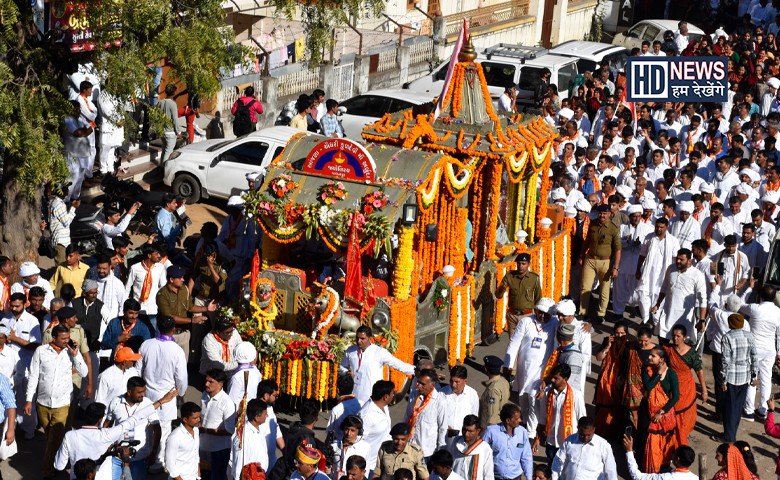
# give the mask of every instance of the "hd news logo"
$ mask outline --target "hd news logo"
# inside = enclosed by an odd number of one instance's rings
[[[728,74],[726,57],[628,57],[626,71],[627,89],[626,96],[628,102],[726,102],[728,94]]]

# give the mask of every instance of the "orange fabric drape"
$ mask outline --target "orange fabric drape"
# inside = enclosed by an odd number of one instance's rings
[[[696,388],[694,379],[690,367],[673,347],[666,346],[669,358],[669,367],[677,374],[679,386],[679,399],[675,407],[676,420],[677,426],[675,433],[678,446],[688,445],[688,436],[693,430],[697,421]]]
[[[594,403],[596,407],[596,432],[603,437],[610,437],[619,435],[622,426],[620,410],[626,381],[625,377],[619,378],[620,360],[628,344],[624,344],[619,350],[615,344],[610,348],[602,362],[600,375],[598,379],[594,397]]]
[[[637,429],[638,415],[639,408],[643,397],[643,386],[641,373],[642,363],[636,350],[632,348],[629,353],[629,361],[628,372],[623,397],[623,407],[628,409],[629,417],[634,429]]]
[[[147,267],[144,261],[140,262],[146,273],[144,279],[142,287],[140,294],[140,300],[142,303],[148,301],[150,294],[153,284],[153,276],[151,272],[151,267]]]
[[[641,470],[646,473],[659,473],[661,467],[669,464],[677,447],[675,435],[676,425],[675,409],[671,408],[669,412],[665,412],[658,423],[651,422],[648,431],[648,436],[642,463]],[[647,395],[648,412],[651,418],[662,409],[669,399],[662,387],[659,381]]]

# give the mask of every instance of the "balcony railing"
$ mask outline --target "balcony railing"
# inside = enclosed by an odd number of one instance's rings
[[[512,1],[491,5],[476,9],[462,12],[446,16],[446,35],[449,36],[459,33],[462,25],[462,20],[466,18],[468,28],[472,29],[522,17],[528,15],[530,0],[514,0]]]

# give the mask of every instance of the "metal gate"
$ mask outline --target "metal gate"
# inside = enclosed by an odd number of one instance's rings
[[[334,69],[335,87],[332,92],[326,92],[326,97],[335,99],[340,102],[348,99],[353,96],[353,87],[354,65],[353,63],[337,65]]]

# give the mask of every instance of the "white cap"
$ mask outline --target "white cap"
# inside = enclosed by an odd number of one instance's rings
[[[557,304],[555,308],[558,315],[568,316],[575,315],[576,311],[575,305],[573,301],[569,299],[564,299]]]
[[[564,200],[566,197],[566,193],[564,188],[560,187],[553,189],[551,193],[551,198],[553,201],[560,200]]]
[[[617,187],[616,188],[616,192],[621,195],[624,199],[627,199],[631,197],[632,193],[632,192],[631,188],[626,185],[621,185]]]
[[[574,114],[573,110],[572,110],[568,108],[562,108],[558,113],[558,117],[563,117],[567,119],[571,119],[572,118]]]
[[[694,209],[694,203],[691,201],[683,201],[679,203],[679,211],[682,212],[684,211],[689,213],[693,213]]]
[[[764,195],[761,200],[765,203],[777,204],[780,199],[780,191],[769,191],[764,194]]]
[[[40,269],[35,263],[31,262],[25,262],[21,264],[19,271],[19,275],[22,277],[26,277],[38,274],[40,274]]]
[[[455,267],[451,265],[445,265],[442,269],[442,274],[446,277],[451,277],[455,272]]]
[[[751,186],[746,183],[742,183],[737,186],[736,191],[737,193],[745,195],[750,195],[753,190]]]
[[[228,207],[243,207],[244,203],[241,197],[236,195],[229,197],[227,204]]]
[[[651,198],[644,198],[641,203],[643,210],[653,210],[657,207],[657,203]]]
[[[643,208],[641,205],[637,204],[632,204],[627,210],[627,214],[630,215],[638,213],[640,214],[643,212]]]
[[[577,209],[573,207],[569,207],[565,209],[564,213],[566,218],[571,218],[575,217],[577,213]]]
[[[576,202],[575,207],[578,211],[582,211],[586,213],[590,213],[591,209],[591,205],[586,199],[582,198]]]
[[[549,313],[555,305],[555,301],[548,297],[542,297],[536,304],[535,308],[540,311],[544,313]]]
[[[702,183],[700,187],[700,192],[703,193],[714,193],[714,187],[715,186],[710,183]]]
[[[780,80],[774,77],[768,79],[766,83],[768,86],[776,89],[780,88]]]
[[[234,352],[234,357],[237,363],[242,364],[247,364],[253,362],[257,357],[257,351],[255,347],[252,343],[244,341],[240,343],[235,347]]]

